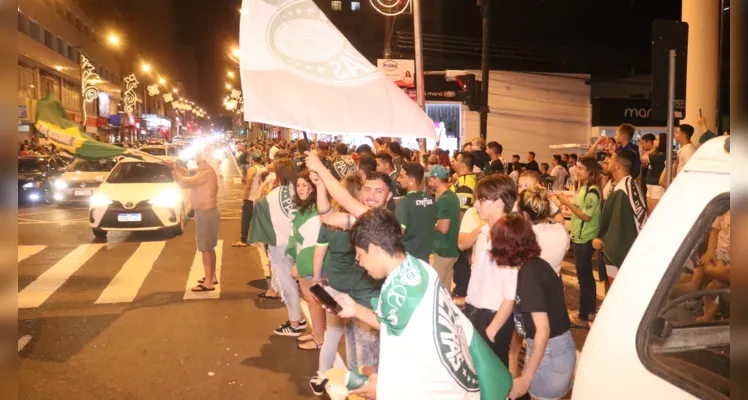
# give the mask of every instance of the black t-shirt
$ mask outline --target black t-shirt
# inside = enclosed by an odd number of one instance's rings
[[[665,169],[666,157],[666,153],[657,153],[649,156],[649,161],[650,163],[647,169],[646,175],[642,175],[646,183],[646,184],[659,185],[659,180],[664,169]]]
[[[561,279],[547,262],[539,258],[535,258],[524,263],[518,272],[514,314],[515,325],[519,334],[527,338],[534,338],[536,331],[531,312],[545,312],[548,316],[550,328],[550,338],[558,336],[569,330],[570,322],[564,299],[563,283]]]
[[[499,161],[499,159],[492,161],[490,164],[490,173],[501,173],[505,172],[504,166],[500,159]]]
[[[293,160],[295,166],[298,173],[302,172],[303,170],[307,169],[306,162],[306,156],[304,155]]]
[[[472,153],[474,157],[474,165],[480,169],[483,170],[486,164],[491,162],[490,161],[490,157],[486,151],[482,150],[474,150],[476,151],[472,151]]]
[[[528,171],[538,171],[539,173],[539,168],[538,163],[534,160],[532,160],[525,165],[525,169]]]
[[[546,189],[551,190],[553,185],[553,178],[550,174],[546,173],[541,175],[541,185],[546,188]]]

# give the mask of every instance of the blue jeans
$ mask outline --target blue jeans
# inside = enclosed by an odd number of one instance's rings
[[[541,363],[536,372],[530,385],[529,392],[532,397],[539,399],[557,399],[561,398],[570,390],[574,371],[576,363],[576,348],[572,337],[569,331],[560,335],[549,339]],[[526,348],[525,364],[526,366],[533,351],[533,344],[534,340],[530,338],[526,338],[527,350]]]
[[[574,243],[574,251],[576,271],[579,284],[579,320],[589,321],[589,315],[596,313],[596,286],[593,273],[593,269],[592,256],[594,251],[591,241],[583,243]]]

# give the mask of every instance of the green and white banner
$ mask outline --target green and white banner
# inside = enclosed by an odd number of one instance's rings
[[[311,132],[336,135],[353,134],[398,137],[418,137],[435,139],[434,123],[409,97],[357,51],[326,17],[312,0],[243,0],[240,30],[241,72],[245,120],[267,123]]]
[[[268,195],[257,200],[250,226],[249,243],[261,243],[273,246],[287,246],[292,230],[293,202],[294,191],[293,184],[284,186],[280,186],[273,189]]]

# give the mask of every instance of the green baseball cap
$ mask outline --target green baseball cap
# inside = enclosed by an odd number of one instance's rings
[[[429,177],[435,177],[443,179],[447,179],[449,175],[448,171],[444,166],[440,165],[434,165],[429,172]]]

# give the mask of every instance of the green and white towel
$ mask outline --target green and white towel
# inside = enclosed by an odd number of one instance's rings
[[[287,252],[295,262],[296,264],[299,277],[307,277],[313,275],[313,257],[321,226],[321,221],[315,205],[310,210],[303,214],[298,211],[294,211],[294,217],[292,223],[292,233],[288,241],[288,247]]]
[[[403,263],[387,276],[379,298],[371,300],[380,323],[380,360],[377,393],[378,398],[422,398],[432,400],[467,399],[504,400],[510,390],[514,380],[507,369],[461,311],[454,304],[447,289],[441,284],[437,274],[426,262],[408,255]]]
[[[266,196],[257,200],[254,211],[250,227],[249,243],[263,243],[271,246],[286,247],[292,231],[293,203],[293,199],[295,191],[292,184],[276,187]]]

